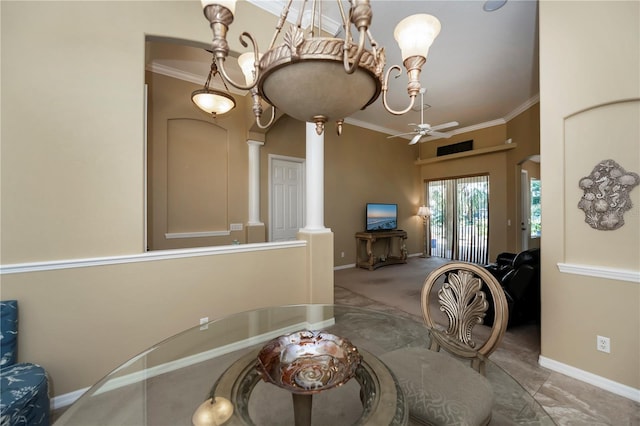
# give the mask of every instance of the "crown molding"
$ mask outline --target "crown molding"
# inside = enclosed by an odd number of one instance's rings
[[[207,76],[198,75],[155,62],[152,62],[146,66],[145,69],[151,72],[163,75],[185,81],[204,87]],[[240,96],[245,96],[247,92],[242,90],[237,89],[232,85],[228,88],[218,81],[214,79],[210,82],[210,87],[223,91],[227,91]]]
[[[279,18],[288,1],[282,0],[273,0],[268,2],[257,0],[246,0],[251,4]],[[324,31],[335,36],[342,30],[342,23],[329,18],[325,16],[322,16],[322,31]],[[307,28],[311,25],[312,10],[306,10],[303,15],[301,24],[303,28]],[[287,16],[287,22],[296,25],[297,17],[299,13],[298,9],[291,7]]]
[[[345,123],[370,130],[390,135],[398,134],[397,130],[384,127],[376,125],[371,123],[348,117],[346,117],[344,121]],[[405,138],[410,139],[411,138]]]
[[[507,122],[511,120],[523,112],[527,110],[540,101],[540,97],[539,93],[533,97],[528,100],[506,115],[505,114],[504,118]]]

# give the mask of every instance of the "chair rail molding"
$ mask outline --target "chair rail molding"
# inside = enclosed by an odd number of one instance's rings
[[[564,263],[557,263],[557,266],[560,272],[579,275],[601,278],[640,283],[640,271],[627,270],[623,269],[611,268],[589,265],[574,264]]]
[[[308,241],[302,240],[289,241],[218,246],[187,249],[163,250],[152,251],[144,253],[118,256],[61,260],[14,264],[0,265],[0,275],[64,269],[143,262],[194,257],[218,255],[224,254],[273,250],[301,247],[306,247]]]

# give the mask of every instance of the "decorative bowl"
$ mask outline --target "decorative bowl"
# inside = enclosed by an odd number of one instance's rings
[[[275,338],[265,345],[258,355],[257,366],[264,381],[272,383],[282,388],[298,394],[312,394],[344,384],[353,377],[362,358],[357,349],[349,340],[325,332],[304,330]]]

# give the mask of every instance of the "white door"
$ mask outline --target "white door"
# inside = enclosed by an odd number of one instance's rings
[[[269,169],[270,189],[270,206],[269,241],[281,241],[296,240],[299,229],[304,227],[304,159],[285,157],[271,156]]]

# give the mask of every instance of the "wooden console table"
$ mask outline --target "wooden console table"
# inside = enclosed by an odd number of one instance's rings
[[[380,267],[392,264],[407,263],[407,252],[405,242],[407,235],[406,231],[398,230],[393,231],[361,232],[355,234],[356,242],[356,248],[357,266],[371,270],[374,270]]]

